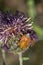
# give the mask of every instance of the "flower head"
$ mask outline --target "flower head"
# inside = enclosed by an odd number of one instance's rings
[[[0,12],[0,40],[2,40],[3,44],[1,45],[3,49],[4,47],[4,49],[7,48],[9,50],[14,50],[18,51],[18,49],[22,50],[27,48],[28,47],[32,46],[31,45],[31,41],[36,41],[37,37],[36,33],[33,29],[33,25],[32,27],[33,22],[30,22],[30,19],[32,18],[28,18],[24,13],[18,11],[17,10],[15,14],[13,14],[9,12],[4,13]]]

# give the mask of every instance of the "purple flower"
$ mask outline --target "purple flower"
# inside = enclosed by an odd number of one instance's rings
[[[30,22],[30,19],[32,18],[28,18],[24,13],[17,11],[16,10],[15,14],[13,14],[9,12],[0,12],[0,33],[1,35],[2,33],[2,37],[0,34],[0,40],[2,39],[4,46],[3,45],[1,46],[5,49],[10,49],[6,46],[8,45],[4,43],[7,43],[7,41],[9,38],[10,37],[11,39],[12,34],[17,37],[19,38],[20,36],[20,34],[25,35],[23,34],[28,34],[29,32],[29,35],[32,41],[34,38],[36,42],[37,38],[37,34],[36,33],[32,28],[32,22]],[[15,30],[15,28],[16,28],[16,29]],[[21,39],[19,39],[19,40],[20,40]],[[17,40],[16,39],[16,41],[17,41]]]
[[[29,30],[26,32],[30,34],[31,41],[32,40],[34,39],[36,42],[38,39],[38,37],[35,31],[33,30]]]

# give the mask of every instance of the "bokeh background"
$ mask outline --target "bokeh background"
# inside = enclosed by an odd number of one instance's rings
[[[34,26],[36,27],[34,27],[36,32],[39,37],[39,39],[37,43],[32,47],[27,50],[23,55],[24,56],[29,57],[29,60],[23,62],[23,65],[43,65],[43,0],[0,0],[0,10],[3,11],[10,11],[14,13],[15,13],[16,10],[18,10],[22,12],[23,12],[29,16],[31,16],[32,20],[34,22]],[[16,53],[15,55],[11,54],[10,54],[6,52],[6,65],[19,65],[18,55]],[[2,55],[0,50],[0,65],[2,65]]]

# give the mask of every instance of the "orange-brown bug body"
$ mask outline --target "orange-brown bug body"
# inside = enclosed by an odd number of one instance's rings
[[[23,35],[21,38],[20,42],[19,43],[20,48],[23,49],[27,48],[31,41],[30,37],[28,37],[30,38],[26,37],[26,35]]]

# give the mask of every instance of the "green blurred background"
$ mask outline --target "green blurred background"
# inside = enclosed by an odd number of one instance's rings
[[[25,13],[27,15],[32,18],[33,23],[34,21],[33,27],[34,25],[34,30],[35,30],[39,38],[38,42],[32,47],[26,51],[23,55],[24,56],[28,57],[27,56],[29,57],[29,60],[28,61],[24,61],[24,63],[22,64],[27,65],[43,65],[43,0],[0,0],[0,10],[3,11],[10,11],[14,13],[17,9],[18,10]],[[6,52],[6,65],[19,65],[18,55],[17,54],[15,55],[10,54]],[[0,50],[0,64],[1,65],[2,65],[2,56],[1,55],[2,55]]]

